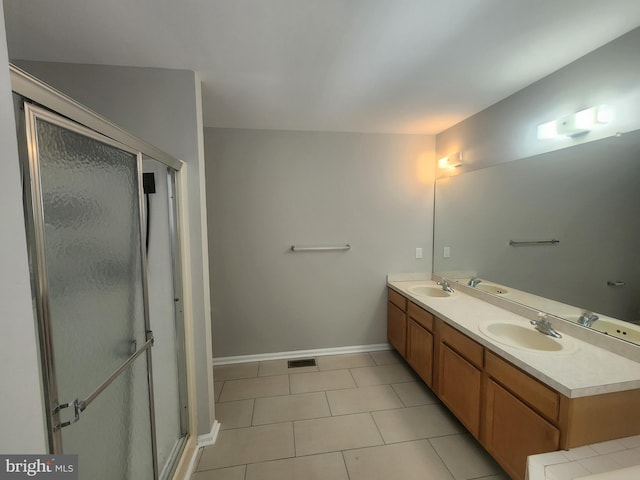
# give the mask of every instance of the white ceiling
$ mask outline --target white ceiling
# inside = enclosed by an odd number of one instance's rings
[[[615,38],[640,25],[640,0],[54,0],[3,0],[10,58],[49,61],[190,69],[200,73],[202,81],[205,126],[271,129],[435,134],[502,99]]]

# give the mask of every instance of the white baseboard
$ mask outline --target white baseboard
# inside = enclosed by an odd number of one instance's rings
[[[215,419],[211,430],[209,433],[198,436],[198,448],[209,446],[215,444],[220,428],[221,424]]]
[[[393,348],[389,343],[380,344],[362,345],[328,348],[321,349],[303,350],[249,355],[237,356],[219,357],[212,360],[214,366],[270,360],[284,359],[304,357],[310,357],[364,352],[389,350]]]
[[[192,453],[187,469],[185,473],[184,479],[190,479],[196,467],[196,463],[200,449],[211,445],[215,444],[220,428],[221,424],[215,419],[210,432],[206,434],[200,435],[197,438],[197,443]]]

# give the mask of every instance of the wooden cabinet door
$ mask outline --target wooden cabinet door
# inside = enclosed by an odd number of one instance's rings
[[[389,342],[400,354],[404,358],[406,358],[406,334],[407,326],[406,313],[391,302],[388,302],[387,336]]]
[[[489,378],[486,390],[484,444],[488,451],[501,465],[512,478],[524,480],[525,476],[527,456],[535,454],[558,450],[560,437],[559,430],[497,383]]]
[[[439,394],[441,399],[445,404],[458,418],[477,439],[479,434],[482,374],[480,370],[450,348],[445,344],[441,343],[439,361]]]
[[[432,386],[433,370],[433,335],[410,317],[407,324],[407,360],[414,370],[425,382],[430,387]]]

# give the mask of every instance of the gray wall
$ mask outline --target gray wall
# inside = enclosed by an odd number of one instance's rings
[[[205,139],[214,351],[214,358],[221,357],[297,350],[386,343],[385,275],[390,272],[431,272],[434,137],[423,136],[274,131],[205,128]],[[330,245],[350,243],[353,248],[347,252],[291,253],[290,245]],[[415,247],[423,247],[424,259],[415,259]]]
[[[3,159],[2,172],[0,176],[0,204],[4,206],[0,211],[0,222],[2,229],[0,236],[0,317],[3,331],[0,335],[0,380],[2,395],[0,414],[0,453],[41,453],[47,450],[36,332],[32,305],[22,203],[22,188],[17,149],[16,133],[8,69],[7,50],[2,9],[0,8],[0,151]]]
[[[640,28],[630,32],[507,98],[437,135],[436,140],[436,159],[462,150],[464,166],[459,170],[463,172],[595,140],[619,131],[624,132],[640,128],[640,32]],[[545,140],[537,140],[537,126],[583,109],[605,103],[614,109],[614,121],[582,137]]]
[[[213,421],[210,398],[212,375],[207,345],[210,319],[208,281],[206,239],[206,225],[202,220],[206,206],[201,185],[204,179],[199,81],[193,72],[179,70],[38,62],[15,60],[15,64],[134,134],[184,161],[188,172],[188,200],[190,237],[184,240],[189,242],[192,294],[191,301],[193,308],[196,381],[198,405],[198,430],[200,434],[209,432]]]

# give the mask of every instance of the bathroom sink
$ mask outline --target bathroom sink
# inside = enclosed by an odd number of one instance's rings
[[[410,287],[409,286],[408,291],[412,294],[420,296],[435,297],[449,297],[451,294],[443,290],[439,287],[420,285],[416,286]]]
[[[498,322],[490,322],[479,325],[480,331],[492,339],[500,343],[518,348],[535,351],[539,351],[561,353],[573,353],[578,347],[572,340],[565,337],[557,339],[539,332],[532,326]]]
[[[482,291],[493,294],[497,294],[499,295],[508,293],[508,289],[505,288],[497,285],[492,285],[483,283],[479,283],[475,288]]]

